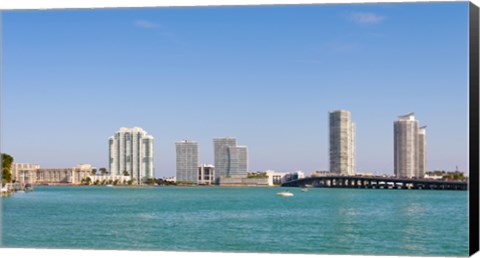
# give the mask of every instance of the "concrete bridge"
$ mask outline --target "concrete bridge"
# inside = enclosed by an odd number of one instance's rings
[[[333,176],[310,177],[291,181],[281,184],[282,187],[321,187],[344,188],[362,188],[377,189],[381,188],[388,189],[422,189],[445,190],[467,190],[468,186],[467,182],[459,181],[447,181],[423,179],[408,179],[406,178],[402,179],[389,177],[369,176]]]

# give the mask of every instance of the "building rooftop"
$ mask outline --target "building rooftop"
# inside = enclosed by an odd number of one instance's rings
[[[198,143],[196,141],[186,140],[182,140],[175,143],[178,143],[176,144],[187,143]]]
[[[350,113],[350,111],[342,109],[337,110],[329,111],[329,113],[336,113],[341,112]]]
[[[399,120],[415,120],[414,113],[415,112],[410,112],[410,113],[403,115],[398,116]]]

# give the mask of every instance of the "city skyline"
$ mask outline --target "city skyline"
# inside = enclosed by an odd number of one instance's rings
[[[90,163],[96,167],[108,167],[105,139],[119,126],[144,128],[155,137],[155,177],[173,176],[175,172],[175,151],[171,144],[179,139],[194,138],[202,148],[201,163],[214,163],[212,138],[232,134],[249,148],[249,170],[306,171],[329,170],[327,110],[346,109],[354,113],[356,125],[356,170],[393,175],[393,141],[390,125],[397,115],[413,111],[431,128],[428,133],[428,170],[455,170],[456,166],[468,173],[468,76],[466,67],[468,62],[466,20],[468,5],[463,3],[401,4],[287,6],[97,10],[11,11],[3,14],[4,60],[2,95],[2,151],[13,155],[16,162],[39,164],[43,167],[66,167],[79,163]]]

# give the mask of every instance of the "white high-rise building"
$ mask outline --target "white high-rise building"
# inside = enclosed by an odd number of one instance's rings
[[[181,182],[198,183],[198,178],[198,144],[192,141],[184,140],[176,143],[176,182]]]
[[[138,183],[143,183],[146,179],[154,177],[154,151],[153,142],[154,138],[141,128],[137,127],[132,128],[122,128],[109,138],[109,172],[113,175],[124,175],[125,172]]]
[[[227,138],[219,138],[213,139],[214,143],[214,152],[215,174],[216,178],[223,176],[230,176],[237,175],[242,176],[247,174],[248,168],[248,154],[246,146],[236,146],[236,138],[225,137]]]
[[[330,165],[330,172],[345,175],[354,175],[356,170],[356,162],[355,158],[356,154],[355,145],[355,125],[352,121],[350,112],[345,110],[338,110],[329,112],[329,143]]]
[[[423,126],[419,128],[419,172],[418,177],[420,178],[424,178],[427,167],[426,148],[427,150],[426,137],[426,126]]]
[[[426,170],[426,132],[425,127],[419,128],[419,122],[415,120],[414,113],[410,113],[399,117],[398,121],[394,121],[394,173],[397,178],[423,178]]]

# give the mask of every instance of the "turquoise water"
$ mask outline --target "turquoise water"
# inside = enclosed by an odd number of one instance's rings
[[[2,198],[2,233],[1,246],[6,247],[112,249],[183,251],[203,251],[336,254],[468,256],[468,238],[467,191],[400,190],[376,189],[337,189],[315,188],[305,192],[291,187],[294,197],[280,197],[275,194],[286,188],[231,188],[209,187],[162,187],[146,188],[37,186],[35,191]]]

